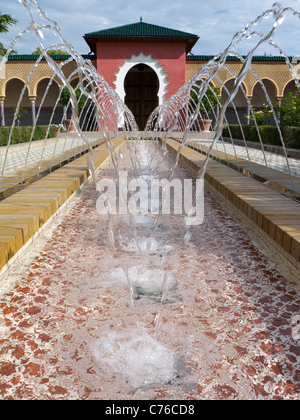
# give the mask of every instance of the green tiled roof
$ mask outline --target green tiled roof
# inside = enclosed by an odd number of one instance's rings
[[[40,56],[38,55],[22,54],[24,55],[17,54],[13,54],[15,55],[9,55],[8,57],[8,61],[36,61],[38,60]],[[67,60],[72,56],[67,54],[62,54],[60,55],[50,55],[53,60],[58,61],[62,61]],[[95,59],[95,55],[82,55],[83,58],[92,60]],[[42,59],[45,60],[45,58]]]
[[[193,38],[198,39],[197,35],[177,30],[155,25],[140,21],[140,22],[132,24],[125,25],[113,28],[101,30],[96,32],[92,32],[85,35],[85,37],[128,37],[130,38],[135,37],[142,38],[146,37],[151,38]]]
[[[189,53],[199,38],[197,35],[181,31],[147,23],[142,21],[142,18],[140,22],[102,30],[85,34],[84,38],[94,53],[96,52],[96,41],[100,39],[123,41],[134,39],[139,40],[154,40],[158,41],[165,40],[173,40],[184,41],[186,44],[186,51]]]
[[[253,56],[252,61],[285,61],[285,57],[281,56]],[[187,55],[186,57],[187,61],[207,61],[211,60],[216,56],[210,55]],[[227,56],[227,60],[230,61],[240,61],[240,58],[235,56]],[[291,62],[293,57],[288,57]],[[245,54],[242,58],[246,58]]]
[[[186,57],[187,61],[208,61],[213,59],[215,57],[212,55],[187,55]]]
[[[8,61],[36,61],[39,57],[39,55],[35,55],[25,54],[21,55],[16,54],[8,56]],[[253,56],[252,61],[274,61],[281,62],[285,61],[285,57],[281,56]],[[211,60],[216,56],[212,55],[187,55],[186,58],[187,61],[207,61]],[[52,59],[59,61],[63,61],[68,59],[72,56],[66,54],[64,55],[51,55]],[[81,55],[85,59],[95,60],[97,56],[93,55]],[[232,56],[228,56],[227,59],[229,61],[240,61],[239,57]],[[289,56],[289,60],[292,61],[293,57]],[[246,55],[241,57],[246,58]],[[45,60],[45,58],[42,59]],[[1,60],[1,55],[0,58]]]

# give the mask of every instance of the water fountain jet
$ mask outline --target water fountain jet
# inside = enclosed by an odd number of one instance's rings
[[[31,24],[12,42],[6,55],[0,62],[0,70],[4,65],[9,53],[20,38],[31,32],[37,36],[42,53],[29,73],[17,106],[19,109],[27,86],[37,66],[44,58],[54,73],[47,87],[34,123],[33,133],[45,98],[56,78],[70,91],[70,100],[65,112],[71,107],[71,118],[75,126],[77,140],[87,148],[89,170],[97,188],[98,174],[94,167],[93,136],[82,131],[76,90],[80,89],[82,95],[87,97],[87,107],[93,107],[95,120],[94,133],[105,140],[106,146],[111,155],[112,165],[117,175],[122,169],[130,169],[130,179],[150,179],[163,173],[167,180],[172,180],[178,168],[180,153],[185,145],[190,145],[193,137],[194,127],[198,125],[198,115],[205,98],[209,99],[208,90],[213,79],[221,81],[221,71],[230,71],[226,63],[228,54],[241,62],[241,68],[237,74],[231,91],[227,89],[227,97],[223,105],[218,101],[219,112],[214,114],[215,120],[215,128],[212,140],[206,152],[207,158],[197,177],[203,180],[209,160],[218,141],[224,145],[222,134],[226,119],[226,111],[238,93],[248,72],[256,75],[251,63],[255,52],[262,43],[268,43],[278,49],[271,38],[283,20],[283,14],[293,12],[299,17],[298,13],[289,8],[283,9],[277,5],[262,14],[242,31],[236,34],[227,49],[218,55],[206,65],[168,101],[156,109],[151,116],[144,133],[139,132],[132,114],[112,89],[95,70],[89,60],[84,60],[63,37],[57,24],[48,18],[35,1],[20,0],[30,14]],[[137,289],[143,290],[144,295],[157,293],[158,288],[159,303],[152,308],[153,298],[150,304],[153,314],[152,328],[142,323],[137,326],[136,319],[124,327],[125,322],[111,330],[104,322],[94,336],[99,336],[89,345],[96,360],[102,365],[102,373],[115,377],[121,377],[122,382],[131,388],[170,383],[176,376],[176,359],[182,360],[182,353],[172,350],[162,341],[168,332],[164,325],[163,312],[168,305],[166,297],[170,291],[173,277],[168,275],[167,271],[172,261],[179,271],[178,255],[175,242],[179,242],[176,236],[176,228],[172,228],[162,211],[165,194],[163,194],[160,210],[154,224],[150,214],[139,218],[129,215],[129,223],[123,223],[123,219],[112,214],[112,210],[108,204],[108,235],[110,247],[126,261],[121,272],[125,281],[119,283],[128,291],[129,310],[138,314],[135,296]],[[70,58],[59,66],[47,52],[54,47],[52,43],[47,47],[44,34],[48,30],[52,31],[59,39],[58,46],[63,47],[70,53]],[[169,157],[166,142],[167,137],[177,137],[181,144],[171,168],[164,166]],[[250,36],[258,37],[258,41],[245,58],[234,51],[240,42]],[[272,16],[274,20],[268,33],[261,34],[253,30],[263,18]],[[194,245],[191,240],[191,230],[188,225],[181,231],[182,246],[191,249]],[[125,136],[127,143],[126,148],[115,152],[111,138]],[[11,131],[0,180],[0,188],[4,179],[5,169],[12,137]],[[32,134],[23,170],[22,183],[25,181],[30,149],[33,139]],[[40,25],[35,22],[32,10],[35,7],[41,19],[46,20],[46,24]],[[75,70],[67,77],[64,72],[65,65],[75,63]],[[190,106],[190,91],[196,92],[198,99],[196,106]],[[185,315],[185,306],[178,297],[181,317]],[[142,267],[145,271],[135,279],[137,267]],[[71,79],[76,76],[79,80],[77,87],[72,86]],[[50,129],[56,106],[60,103],[58,97],[48,128]],[[293,179],[289,165],[289,160],[285,150],[289,176]],[[285,56],[290,71],[294,69],[289,59]],[[119,121],[124,121],[123,131],[119,132]],[[278,119],[273,108],[273,115],[279,131]],[[39,163],[38,175],[41,173],[43,156]],[[17,112],[14,117],[12,130],[16,123]],[[204,341],[208,339],[203,332],[201,337]],[[160,279],[159,286],[155,283],[158,275]],[[270,104],[266,89],[263,89]],[[174,327],[170,324],[170,328],[174,333]],[[259,80],[260,85],[264,88],[263,82]],[[129,161],[132,167],[126,168]],[[299,81],[295,83],[299,90]],[[97,190],[102,195],[103,190]],[[173,242],[168,242],[170,236]],[[265,162],[268,169],[266,156]]]

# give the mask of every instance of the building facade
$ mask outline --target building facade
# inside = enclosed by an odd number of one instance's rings
[[[83,58],[90,59],[97,71],[118,94],[133,113],[139,127],[143,129],[149,116],[153,110],[174,95],[181,86],[192,78],[213,56],[191,55],[192,49],[199,39],[197,35],[146,23],[141,20],[137,23],[86,34],[84,37],[92,52]],[[38,108],[38,124],[45,125],[49,123],[53,108],[57,102],[62,84],[60,80],[53,76],[53,71],[44,59],[37,64],[38,56],[30,55],[11,55],[0,73],[0,125],[11,125],[15,108],[22,92],[24,93],[20,106],[27,111],[20,123],[29,126],[37,116]],[[248,100],[254,108],[262,108],[266,104],[265,93],[255,74],[260,78],[271,101],[280,103],[289,92],[294,91],[296,87],[292,74],[283,57],[275,57],[255,56],[252,62],[253,72],[248,72],[241,89],[228,109],[227,120],[234,124],[236,117],[233,107],[237,109],[242,122],[246,122],[245,117],[249,112]],[[211,84],[221,89],[222,100],[225,100],[243,64],[235,57],[228,57],[226,64],[220,71],[217,78],[212,80]],[[70,78],[70,82],[75,87],[78,82],[78,75],[72,76],[77,64],[67,55],[57,55],[51,57],[59,64],[66,62],[63,67],[65,75]],[[296,75],[300,80],[300,64],[297,58],[289,57]],[[63,108],[59,105],[52,122],[57,124],[61,122]],[[43,96],[48,88],[46,98]],[[43,99],[43,107],[39,108]],[[32,75],[28,81],[28,74]]]

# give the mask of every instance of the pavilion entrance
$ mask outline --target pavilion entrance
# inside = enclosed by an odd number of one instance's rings
[[[154,110],[159,104],[158,94],[159,86],[159,80],[154,70],[145,64],[142,63],[135,66],[127,73],[124,84],[126,94],[125,99],[125,103],[134,115],[137,124],[140,130],[144,130],[149,117]]]

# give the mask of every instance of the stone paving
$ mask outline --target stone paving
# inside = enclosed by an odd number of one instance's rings
[[[87,145],[75,134],[68,134],[57,138],[57,141],[48,141],[46,145],[42,144],[29,146],[25,144],[21,146],[21,150],[14,151],[13,146],[6,157],[3,149],[0,158],[0,177],[2,173],[4,167],[4,176],[1,183],[0,193],[5,197],[16,190],[19,184],[35,177],[36,175],[78,155],[87,149]],[[99,143],[99,133],[90,133],[87,137],[89,143],[92,147]]]
[[[215,150],[219,151],[223,151],[226,153],[247,159],[249,155],[249,159],[251,162],[256,163],[262,165],[267,165],[271,168],[284,173],[289,174],[289,171],[287,166],[287,162],[285,157],[275,153],[267,152],[263,153],[261,150],[250,148],[248,148],[248,153],[245,147],[233,145],[224,142],[220,142],[216,144]],[[293,158],[288,159],[291,172],[293,176],[300,177],[300,160]]]
[[[275,189],[300,200],[300,170],[299,159],[293,158],[288,158],[288,162],[285,156],[274,153],[246,147],[229,144],[225,142],[216,142],[212,152],[213,156],[222,162],[244,173],[251,173],[254,178],[268,184]],[[205,153],[209,152],[212,142],[211,140],[190,140],[187,144]]]
[[[38,147],[34,147],[30,148],[28,153],[28,148],[24,148],[23,150],[16,151],[8,154],[4,170],[4,175],[12,171],[19,169],[23,169],[26,161],[28,165],[38,162],[44,159],[50,159],[56,155],[65,152],[69,151],[76,147],[79,147],[83,145],[77,136],[73,135],[73,136],[69,138],[59,139],[56,143],[47,144],[46,146],[42,145]],[[4,163],[5,157],[3,154],[0,158],[0,168],[2,169]]]
[[[249,157],[251,162],[263,165],[267,163],[269,167],[288,174],[287,163],[285,157],[275,153],[265,152],[265,157],[261,150],[250,148],[246,149],[245,147],[229,144],[225,142],[217,142],[215,146],[215,150],[227,153],[234,156],[241,157],[245,159]],[[28,158],[28,164],[39,162],[42,158],[52,158],[53,155],[61,153],[83,145],[76,135],[74,135],[68,138],[62,138],[56,143],[31,149]],[[26,160],[27,153],[27,149],[26,149],[12,153],[9,153],[5,167],[4,174],[17,169],[22,169]],[[293,176],[300,177],[300,167],[299,160],[294,158],[289,158],[290,168]],[[212,141],[208,139],[203,139],[198,142],[191,140],[193,142],[207,146],[210,146]],[[4,155],[0,155],[0,168],[2,169],[4,162]]]

